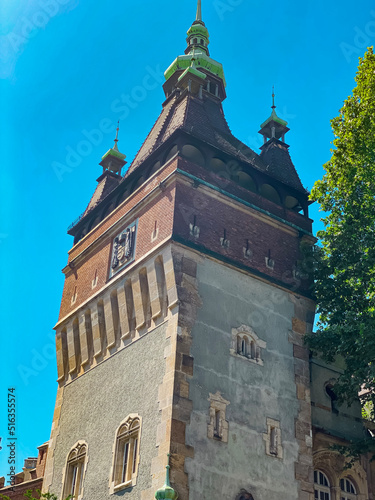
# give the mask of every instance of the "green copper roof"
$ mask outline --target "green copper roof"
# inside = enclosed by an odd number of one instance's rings
[[[126,157],[126,155],[121,153],[117,150],[113,148],[112,148],[108,150],[102,158],[102,160],[109,156],[114,156],[122,160],[124,160]]]
[[[261,124],[261,128],[264,128],[269,122],[274,121],[285,127],[287,126],[287,122],[284,120],[283,120],[277,116],[275,109],[273,109],[271,115],[265,122]]]
[[[166,478],[165,483],[162,488],[159,489],[155,494],[155,498],[159,500],[169,499],[173,500],[177,500],[178,496],[177,492],[172,488],[170,484],[169,473],[170,467],[169,463],[169,459],[170,455],[168,453],[168,464],[166,467]]]
[[[178,56],[175,60],[165,72],[164,74],[167,81],[176,71],[185,70],[191,66],[193,57],[195,60],[195,67],[198,71],[200,67],[212,73],[222,79],[226,86],[224,71],[222,66],[223,65],[212,59],[203,52],[195,48],[193,52],[185,55]]]
[[[191,59],[191,64],[181,75],[178,80],[179,81],[183,78],[184,78],[187,73],[191,73],[200,78],[205,79],[207,78],[207,75],[197,69],[194,58]]]
[[[224,85],[226,85],[222,64],[209,57],[208,44],[209,46],[209,33],[202,19],[201,8],[201,0],[198,0],[198,3],[196,19],[187,32],[187,40],[188,46],[184,55],[178,56],[175,60],[164,73],[166,80],[167,80],[175,73],[182,70],[184,71],[193,66],[193,70],[188,71],[197,74],[196,71],[201,73],[200,69],[204,69],[223,80]]]

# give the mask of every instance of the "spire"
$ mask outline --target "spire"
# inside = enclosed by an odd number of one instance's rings
[[[165,499],[177,500],[178,496],[178,495],[175,490],[171,487],[170,483],[169,474],[170,466],[169,464],[170,454],[168,454],[168,463],[166,467],[166,477],[165,482],[162,488],[159,489],[155,494],[155,498],[159,500],[167,500]]]
[[[196,21],[202,21],[201,4],[201,0],[198,0],[197,11],[196,17]]]
[[[117,147],[118,140],[119,124],[119,120],[118,120],[116,132],[116,136],[114,141],[115,143],[113,149],[117,151],[118,151],[118,145]]]
[[[188,34],[187,41],[188,46],[184,54],[189,54],[196,51],[209,55],[208,44],[209,46],[209,34],[204,22],[202,21],[202,17],[201,0],[198,0],[197,7],[196,18],[189,30],[188,29],[187,36]]]
[[[226,85],[223,68],[221,64],[210,57],[209,48],[209,32],[202,19],[202,11],[201,0],[197,0],[197,6],[196,17],[194,21],[187,32],[187,47],[184,54],[177,57],[164,74],[167,81],[163,86],[167,97],[176,90],[176,80],[180,89],[188,88],[188,82],[192,73],[196,81],[198,92],[201,93],[200,86],[204,89],[207,88],[207,81],[214,77],[212,88],[220,87],[217,92],[217,96],[222,100],[226,98],[225,89]],[[186,85],[181,80],[187,80]]]
[[[272,104],[271,108],[274,109],[276,108],[275,104],[275,100],[274,85],[272,88]]]
[[[126,163],[125,159],[126,155],[119,152],[118,146],[119,122],[118,120],[116,131],[116,135],[114,141],[114,147],[107,151],[107,153],[102,157],[102,161],[99,163],[103,168],[103,173],[108,170],[116,174],[121,175],[122,168]]]

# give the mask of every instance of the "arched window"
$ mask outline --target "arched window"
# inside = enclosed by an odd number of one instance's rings
[[[166,154],[165,162],[167,162],[178,153],[178,149],[177,145],[173,145],[175,146],[172,146],[167,155]]]
[[[266,342],[262,341],[255,333],[251,328],[245,325],[243,325],[239,328],[232,329],[232,345],[230,350],[231,354],[243,357],[249,360],[258,364],[263,365],[263,362],[261,358],[261,349],[266,348]]]
[[[260,189],[260,194],[267,199],[277,204],[281,203],[280,197],[278,193],[274,187],[269,184],[263,184]]]
[[[141,421],[139,415],[129,415],[117,430],[115,444],[111,491],[115,492],[135,485],[138,471],[139,457],[139,448]]]
[[[327,477],[323,472],[319,470],[314,470],[314,500],[331,500],[330,489],[330,485],[329,481]]]
[[[181,153],[183,157],[201,166],[205,166],[205,159],[202,153],[199,149],[192,145],[188,144],[187,144],[183,146]]]
[[[70,452],[67,458],[64,483],[63,498],[65,498],[70,495],[76,500],[79,500],[82,496],[85,467],[87,456],[87,445],[82,442],[78,442]]]
[[[341,496],[340,494],[341,500],[356,500],[357,496],[356,488],[355,487],[351,480],[347,478],[343,478],[340,480]]]
[[[236,500],[253,500],[253,496],[251,494],[244,490],[241,490],[239,494],[236,496]]]
[[[254,181],[250,175],[245,172],[241,171],[239,171],[237,175],[238,175],[238,181],[239,185],[247,189],[252,191],[256,191],[256,185]]]

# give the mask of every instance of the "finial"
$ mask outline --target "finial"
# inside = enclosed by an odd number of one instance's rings
[[[170,459],[170,454],[167,455],[168,459],[168,462],[166,468],[166,477],[165,482],[162,488],[159,489],[155,494],[155,498],[159,500],[165,500],[167,499],[176,500],[178,499],[178,495],[176,491],[172,488],[170,484],[169,473],[170,467],[169,463]]]
[[[118,141],[119,125],[119,120],[118,120],[116,132],[116,136],[114,141],[115,143],[113,150],[114,148],[117,152],[118,151],[118,147],[117,145]]]
[[[198,0],[197,11],[196,17],[196,21],[202,21],[201,4],[201,0]]]
[[[275,104],[275,100],[274,85],[272,88],[272,104],[271,108],[274,109],[276,108]]]
[[[168,453],[167,456],[168,457],[166,469],[166,476],[165,485],[169,487],[171,487],[170,482],[170,463],[169,465],[170,459],[170,453]]]

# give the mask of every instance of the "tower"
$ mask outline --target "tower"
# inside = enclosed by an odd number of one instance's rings
[[[313,327],[314,303],[309,294],[309,276],[303,273],[301,246],[314,243],[308,211],[308,194],[301,183],[284,142],[288,124],[277,116],[274,103],[271,116],[260,128],[265,140],[260,156],[232,135],[221,106],[227,95],[223,66],[209,55],[209,34],[203,19],[199,0],[196,18],[187,34],[187,49],[165,70],[164,99],[161,113],[124,176],[125,157],[117,147],[118,129],[115,144],[102,158],[103,171],[85,212],[68,230],[75,239],[64,272],[66,277],[56,335],[59,384],[43,489],[56,492],[63,498],[72,493],[79,499],[102,500],[124,495],[128,499],[178,498],[182,500],[203,498],[307,500],[313,498],[312,431],[308,350],[303,345],[303,335]]]

